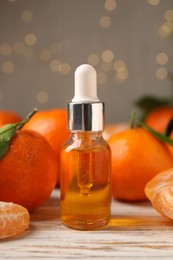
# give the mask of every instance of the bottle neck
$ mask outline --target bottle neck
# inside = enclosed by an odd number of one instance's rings
[[[92,138],[90,139],[95,138],[102,138],[102,132],[104,131],[91,132],[93,131],[71,131],[70,134],[71,132],[71,136],[77,139],[83,139]]]

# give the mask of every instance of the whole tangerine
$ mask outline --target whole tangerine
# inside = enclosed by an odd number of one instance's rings
[[[169,168],[173,166],[173,158],[165,145],[146,130],[142,128],[132,128],[134,129],[125,130],[121,132],[114,134],[108,141],[112,151],[112,193],[114,198],[117,199],[131,201],[139,201],[146,200],[146,196],[144,190],[146,183],[153,178],[156,174]]]
[[[49,197],[54,187],[55,187],[58,167],[58,162],[56,158],[55,154],[50,146],[44,137],[33,131],[29,130],[19,130],[11,140],[10,145],[6,153],[0,161],[0,201],[8,202],[12,202],[21,205],[31,211],[44,203]]]
[[[62,144],[66,141],[69,135],[68,131],[67,122],[67,113],[66,109],[63,109],[57,108],[55,109],[45,110],[37,112],[30,120],[27,124],[24,125],[23,129],[28,129],[33,130],[42,135],[48,142],[52,148],[55,153],[57,157],[58,162],[60,162],[60,153]],[[59,184],[59,171],[58,169],[57,176],[57,184]]]
[[[1,127],[7,124],[12,123],[16,123],[22,120],[22,118],[16,113],[12,111],[6,110],[0,110],[0,127]]]
[[[165,107],[159,107],[154,109],[147,115],[145,119],[145,123],[151,127],[155,130],[161,133],[164,133],[171,118],[173,118],[173,109],[172,107],[168,107],[164,106]]]

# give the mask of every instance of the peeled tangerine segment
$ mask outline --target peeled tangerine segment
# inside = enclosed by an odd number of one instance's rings
[[[147,197],[148,197],[152,204],[155,209],[163,216],[173,220],[173,168],[170,169],[161,173],[157,175],[149,182],[147,184],[145,188],[145,192]]]
[[[17,204],[6,202],[0,202],[0,239],[7,238],[18,234],[22,232],[29,227],[30,217],[30,216],[27,209]]]

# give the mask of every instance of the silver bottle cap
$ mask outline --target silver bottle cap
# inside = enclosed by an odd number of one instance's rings
[[[104,103],[99,102],[95,103],[76,103],[70,102],[72,103],[68,103],[68,117],[69,127],[69,131],[103,131],[104,127]]]

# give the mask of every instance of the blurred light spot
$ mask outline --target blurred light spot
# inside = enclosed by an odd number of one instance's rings
[[[32,21],[33,17],[33,15],[31,11],[29,10],[25,10],[27,11],[23,11],[21,14],[21,18],[23,22],[28,23]]]
[[[117,4],[115,0],[106,0],[104,5],[106,10],[108,11],[112,11],[116,8]]]
[[[12,48],[10,44],[2,44],[0,48],[0,51],[2,55],[6,56],[11,54],[12,52]]]
[[[18,0],[7,0],[11,3],[13,3],[17,1]]]
[[[102,72],[98,72],[97,75],[97,80],[98,84],[103,84],[107,81],[107,77],[106,73]]]
[[[125,68],[123,69],[122,69],[118,71],[117,70],[116,77],[117,79],[122,81],[126,80],[129,74],[128,70]]]
[[[23,53],[22,51],[23,56],[27,59],[32,59],[34,57],[34,53],[33,49],[29,47],[25,47]]]
[[[165,33],[170,34],[173,30],[173,23],[169,22],[164,22],[162,26],[162,28]]]
[[[13,72],[14,70],[14,66],[13,62],[9,61],[7,61],[3,63],[2,66],[2,71],[5,73],[9,74]]]
[[[154,6],[158,5],[160,2],[160,0],[147,0],[149,4],[150,4]]]
[[[102,54],[102,58],[104,62],[111,62],[112,61],[114,57],[114,53],[110,50],[105,50]]]
[[[103,16],[102,18],[101,16],[99,23],[101,27],[106,28],[110,27],[111,23],[111,18],[107,16]]]
[[[26,35],[25,38],[25,43],[30,46],[32,46],[36,44],[37,40],[37,38],[35,34],[31,33],[30,33]]]
[[[104,72],[108,72],[112,71],[113,67],[113,66],[112,62],[106,63],[108,62],[102,62],[101,67]]]
[[[161,67],[157,69],[155,75],[157,76],[155,77],[161,80],[166,79],[168,74],[168,73],[166,69],[162,67]]]
[[[4,95],[2,91],[0,89],[0,100],[1,102],[4,98]]]
[[[115,71],[120,71],[125,69],[126,65],[124,61],[122,60],[117,60],[116,62],[115,60],[114,67]]]
[[[55,59],[51,61],[49,65],[50,70],[52,70],[54,72],[58,72],[60,68],[61,62],[59,60]]]
[[[48,93],[45,91],[41,91],[39,92],[38,92],[36,97],[38,102],[41,103],[46,103],[48,100]]]
[[[58,42],[53,42],[50,47],[51,51],[54,53],[58,53],[62,48],[60,43]]]
[[[167,63],[168,61],[168,57],[166,53],[159,53],[156,57],[156,61],[158,64],[163,65]]]
[[[16,42],[16,44],[15,42],[13,46],[14,52],[18,54],[23,52],[25,50],[25,46],[24,43],[20,42]]]
[[[48,61],[51,59],[52,55],[52,54],[49,49],[44,49],[40,52],[40,56],[41,60]]]
[[[173,23],[167,21],[166,23],[165,21],[159,29],[159,35],[164,38],[168,37],[173,30]]]
[[[167,10],[164,15],[164,17],[166,20],[171,22],[172,20],[173,22],[173,10]]]
[[[88,63],[93,66],[94,66],[98,65],[99,61],[99,59],[98,55],[94,54],[92,54],[88,56]]]
[[[71,69],[70,65],[67,63],[62,63],[60,66],[59,72],[63,75],[66,75],[70,73]]]

